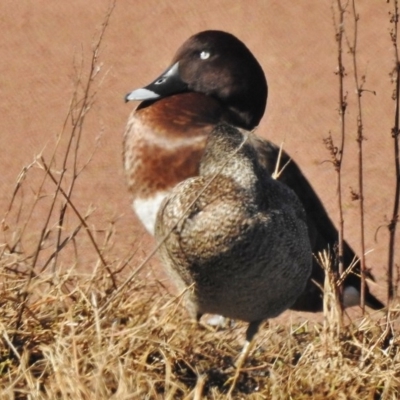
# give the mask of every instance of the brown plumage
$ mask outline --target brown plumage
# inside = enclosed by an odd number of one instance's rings
[[[149,105],[143,103],[135,110],[129,121],[124,139],[124,163],[127,174],[128,187],[135,198],[147,198],[158,192],[167,191],[188,177],[198,175],[199,161],[204,151],[204,147],[209,134],[218,122],[221,114],[221,108],[218,102],[205,95],[190,92],[169,97],[167,101],[159,101]],[[155,132],[154,126],[160,127]]]

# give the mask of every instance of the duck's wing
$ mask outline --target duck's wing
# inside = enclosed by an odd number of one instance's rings
[[[337,245],[338,237],[338,232],[320,199],[313,188],[296,163],[291,159],[289,155],[274,144],[270,142],[254,136],[253,143],[260,158],[260,163],[272,174],[275,170],[280,171],[279,175],[277,179],[291,188],[296,194],[302,203],[306,212],[308,229],[312,250],[315,256],[324,249],[330,249],[332,254]],[[306,311],[315,311],[322,310],[322,301],[321,290],[314,284],[310,281],[303,296],[301,296],[293,308]],[[353,268],[352,273],[348,274],[344,282],[344,289],[353,287],[360,292],[361,281],[359,264]],[[358,257],[346,241],[344,243],[344,266],[346,270]],[[314,258],[311,279],[316,281],[323,286],[324,278],[325,274],[322,268]],[[366,291],[366,301],[367,305],[374,309],[381,309],[385,305],[372,295],[367,286]],[[375,280],[369,271],[367,277],[373,280]],[[338,264],[334,263],[334,267]]]

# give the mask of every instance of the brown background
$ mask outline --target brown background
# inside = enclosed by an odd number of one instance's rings
[[[335,138],[339,138],[338,96],[336,50],[331,2],[307,0],[298,3],[260,0],[213,1],[209,0],[139,1],[117,1],[104,39],[100,55],[102,82],[93,108],[85,126],[81,150],[89,155],[98,135],[102,133],[94,158],[80,178],[73,198],[84,210],[93,204],[97,209],[94,216],[96,226],[107,226],[107,222],[116,218],[117,238],[114,251],[124,257],[132,248],[133,243],[140,248],[135,263],[144,258],[154,244],[133,216],[124,180],[121,157],[123,132],[129,114],[135,104],[124,104],[123,97],[129,91],[150,82],[168,65],[177,47],[191,35],[205,29],[217,29],[229,31],[246,43],[263,66],[269,85],[268,110],[257,133],[278,143],[285,141],[285,148],[298,163],[317,191],[333,218],[337,215],[335,174],[322,141],[331,131]],[[86,71],[90,63],[92,40],[97,35],[108,7],[108,1],[89,2],[81,0],[61,2],[12,0],[0,2],[0,13],[2,37],[0,41],[0,146],[2,153],[0,164],[0,214],[5,214],[19,171],[33,159],[62,129],[73,90],[74,66],[83,60]],[[385,299],[385,272],[388,238],[386,224],[393,206],[394,169],[391,130],[393,123],[394,104],[391,98],[393,88],[389,74],[393,65],[393,51],[389,33],[389,4],[375,1],[359,2],[358,9],[360,15],[358,59],[360,74],[366,76],[365,88],[375,91],[376,95],[366,93],[362,96],[364,121],[366,233],[367,260],[378,280],[372,291]],[[350,57],[346,54],[346,88],[349,100],[347,140],[344,164],[344,203],[346,239],[359,251],[358,203],[351,200],[349,187],[357,188],[357,167],[355,90]],[[351,41],[352,33],[351,14],[347,13],[347,33]],[[400,251],[396,262],[400,264]]]

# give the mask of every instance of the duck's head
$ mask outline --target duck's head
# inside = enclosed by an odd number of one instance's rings
[[[222,31],[210,30],[201,32],[189,38],[178,50],[170,66],[155,80],[143,88],[137,89],[126,95],[125,101],[138,100],[146,101],[160,99],[175,94],[187,92],[196,92],[211,96],[219,101],[226,112],[225,121],[249,130],[257,126],[264,113],[267,99],[267,82],[263,71],[259,63],[247,47],[237,37]]]

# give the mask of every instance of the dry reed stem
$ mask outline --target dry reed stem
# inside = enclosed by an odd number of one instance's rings
[[[365,81],[365,76],[361,76],[361,83],[359,76],[357,57],[358,43],[358,34],[359,20],[360,18],[356,8],[356,1],[352,0],[351,5],[351,10],[353,18],[354,29],[352,43],[347,38],[347,45],[352,58],[353,68],[353,74],[355,83],[357,98],[357,132],[358,154],[358,193],[352,192],[353,199],[359,200],[360,218],[360,245],[361,250],[360,265],[361,283],[360,302],[363,315],[365,311],[366,277],[365,248],[365,227],[364,198],[364,179],[363,156],[363,142],[364,138],[363,133],[363,113],[361,97],[364,90],[363,85]]]
[[[395,171],[395,190],[393,208],[391,219],[388,225],[389,234],[388,255],[388,305],[395,299],[400,275],[396,273],[394,260],[396,251],[396,247],[395,242],[397,225],[399,220],[400,198],[400,146],[399,142],[400,130],[400,59],[398,45],[398,29],[399,17],[398,0],[393,0],[393,11],[389,12],[390,18],[390,22],[394,25],[390,33],[392,44],[394,49],[395,61],[394,69],[391,73],[395,86],[393,97],[395,105],[394,125],[391,134],[394,140],[393,143]]]
[[[338,77],[338,109],[340,120],[340,139],[338,147],[333,146],[333,141],[331,135],[329,136],[332,146],[336,151],[330,155],[334,158],[334,164],[337,175],[337,190],[338,212],[338,221],[339,225],[338,234],[338,276],[342,275],[344,271],[344,263],[343,259],[344,251],[344,226],[342,192],[342,163],[344,155],[346,132],[346,120],[347,98],[347,94],[344,87],[344,79],[346,75],[343,59],[343,39],[345,32],[345,28],[344,24],[347,5],[343,5],[342,0],[336,0],[336,12],[333,6],[333,22],[335,30],[335,37],[337,44],[337,69],[336,73]],[[337,287],[340,304],[342,304],[343,291],[341,286]],[[336,21],[336,13],[338,14]]]

